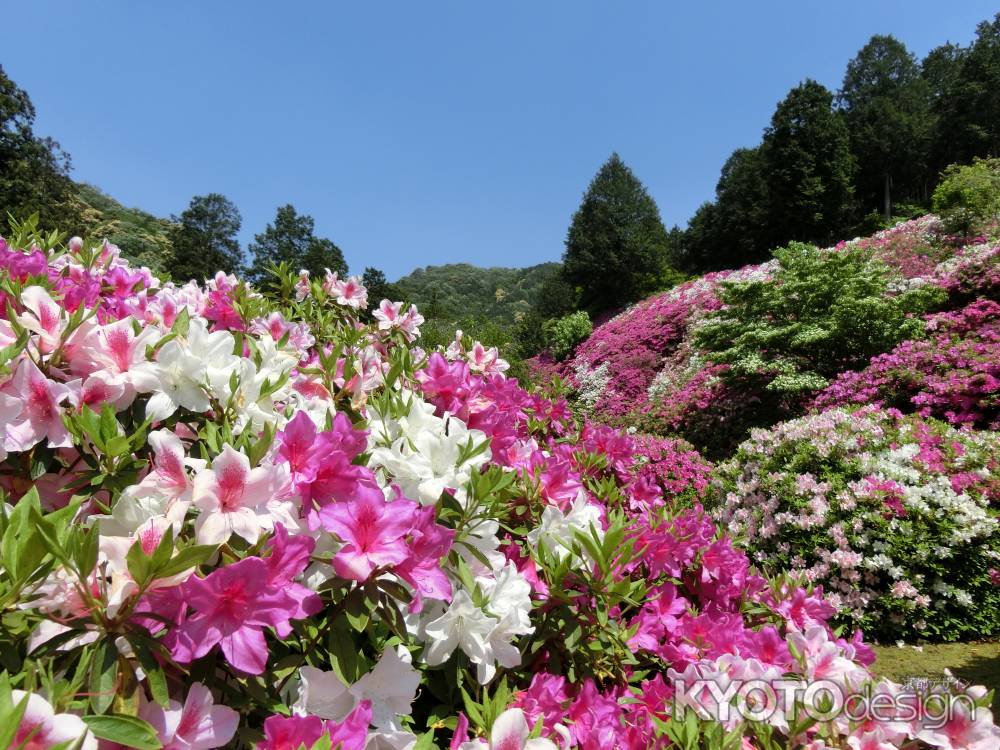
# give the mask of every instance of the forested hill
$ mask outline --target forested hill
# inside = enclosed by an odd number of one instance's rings
[[[483,268],[464,263],[424,267],[416,270],[396,282],[402,297],[417,304],[425,314],[464,317],[486,317],[499,322],[513,322],[519,313],[528,313],[537,299],[545,281],[558,271],[560,263],[551,262],[524,268],[509,268],[499,267]]]

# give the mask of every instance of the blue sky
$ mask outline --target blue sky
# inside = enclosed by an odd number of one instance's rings
[[[195,193],[223,192],[244,214],[243,243],[273,218],[276,206],[290,202],[316,219],[317,232],[341,246],[353,272],[375,264],[392,279],[423,265],[450,262],[518,266],[559,259],[568,222],[595,170],[616,149],[656,198],[666,225],[684,224],[700,203],[711,198],[721,165],[734,148],[756,144],[776,104],[792,86],[808,76],[836,89],[847,62],[874,33],[893,33],[919,56],[945,41],[969,43],[977,23],[996,13],[994,2],[922,0],[703,2],[592,2],[581,0],[414,2],[42,2],[7,4],[0,60],[10,76],[29,92],[38,110],[37,132],[55,137],[73,156],[75,178],[94,183],[124,203],[164,216],[181,212]]]

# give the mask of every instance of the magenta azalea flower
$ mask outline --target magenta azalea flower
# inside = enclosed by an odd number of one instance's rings
[[[388,504],[380,494],[378,498],[364,495],[347,502],[324,506],[320,511],[320,520],[324,527],[338,536],[344,544],[333,560],[334,571],[341,577],[359,581],[367,580],[375,568],[403,563],[407,559],[409,552],[404,538],[412,526],[417,506],[411,501],[402,498]]]
[[[326,721],[316,716],[272,716],[265,720],[264,725],[265,740],[257,744],[257,750],[298,750],[303,746],[310,748],[325,735],[329,735],[333,747],[342,750],[363,750],[367,739],[367,732],[371,719],[371,706],[369,701],[362,701],[342,722]]]
[[[268,652],[263,627],[283,628],[298,611],[300,604],[283,589],[272,585],[268,564],[260,558],[249,557],[239,562],[216,570],[204,579],[192,577],[183,586],[188,604],[196,610],[176,631],[177,638],[171,653],[178,662],[187,663],[204,656],[219,644],[226,659],[233,667],[250,674],[261,674],[266,666]]]

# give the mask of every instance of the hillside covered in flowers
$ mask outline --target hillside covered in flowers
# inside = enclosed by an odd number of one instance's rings
[[[64,247],[26,227],[0,243],[4,308],[0,329],[3,512],[0,516],[0,747],[61,748],[426,748],[477,749],[735,747],[993,748],[1000,740],[983,688],[933,684],[907,704],[907,688],[872,676],[873,652],[843,614],[860,606],[849,583],[869,574],[838,559],[842,580],[818,585],[831,568],[803,570],[779,542],[773,554],[796,574],[773,571],[772,557],[743,550],[746,524],[788,524],[773,502],[711,510],[721,482],[733,497],[767,497],[781,477],[763,467],[785,455],[773,446],[803,441],[824,456],[833,453],[861,477],[846,485],[817,471],[789,478],[820,519],[822,503],[882,504],[888,534],[913,515],[913,487],[935,486],[924,499],[970,514],[941,530],[983,550],[961,573],[980,584],[995,536],[996,445],[946,423],[871,407],[835,407],[824,423],[792,423],[773,441],[759,434],[719,473],[683,440],[632,435],[575,415],[563,397],[519,386],[498,351],[460,337],[444,351],[420,349],[421,312],[384,299],[366,324],[367,292],[356,278],[279,276],[266,296],[231,275],[178,286],[123,261],[114,245],[72,238]],[[698,317],[720,307],[717,288],[723,278],[767,278],[774,265],[698,280],[639,306],[599,329],[571,361],[582,402],[604,421],[627,411],[681,424],[700,398],[708,406],[726,393],[714,365],[702,365],[688,335]],[[887,716],[852,715],[806,687],[820,679],[867,701],[878,695],[895,707]],[[933,388],[913,382],[914,407],[954,422],[990,424],[992,401],[972,399],[960,412],[915,398]],[[969,267],[991,266],[994,250],[977,245],[944,262],[956,294],[968,296]],[[985,336],[992,309],[979,300],[936,329]],[[879,253],[900,253],[925,221],[871,241]],[[718,692],[736,681],[787,687],[752,696]],[[893,461],[897,472],[874,484],[863,462]],[[892,381],[884,364],[871,365],[871,388]],[[673,366],[691,374],[682,384],[662,375]],[[611,344],[617,335],[642,344],[625,349]],[[818,398],[834,400],[840,381]]]
[[[599,422],[687,441],[718,464],[704,504],[758,566],[771,573],[788,572],[823,587],[838,613],[835,619],[886,640],[980,638],[1000,634],[1000,466],[1000,336],[1000,250],[992,227],[970,238],[949,234],[940,218],[930,215],[824,250],[793,244],[764,264],[704,275],[634,305],[599,327],[562,363],[541,356],[533,365],[539,377],[562,376],[577,411]]]

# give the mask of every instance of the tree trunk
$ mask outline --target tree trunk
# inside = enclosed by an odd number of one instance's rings
[[[886,172],[884,182],[884,213],[886,222],[891,221],[891,190],[890,192],[891,182],[890,175]]]

